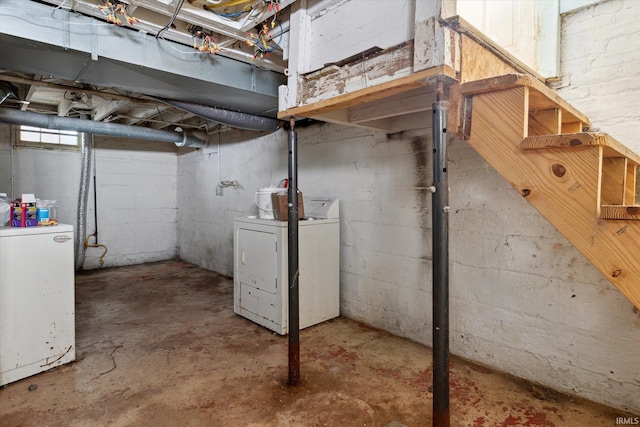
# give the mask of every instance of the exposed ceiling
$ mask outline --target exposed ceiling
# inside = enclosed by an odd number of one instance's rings
[[[3,0],[0,4],[0,84],[0,89],[12,93],[1,106],[69,117],[89,110],[95,120],[158,128],[172,127],[218,129],[225,125],[170,106],[156,98],[166,98],[267,117],[275,117],[278,109],[278,86],[286,83],[285,70],[287,65],[282,48],[288,44],[289,6],[296,0],[136,0],[116,1],[96,0]]]

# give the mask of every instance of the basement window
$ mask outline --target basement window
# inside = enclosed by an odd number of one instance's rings
[[[19,127],[17,140],[18,145],[25,146],[53,149],[57,148],[62,149],[77,148],[79,139],[77,131],[64,130],[48,129],[22,125]]]

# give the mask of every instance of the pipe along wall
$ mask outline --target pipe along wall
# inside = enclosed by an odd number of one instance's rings
[[[207,142],[191,133],[183,132],[175,132],[142,127],[71,118],[30,112],[5,108],[1,108],[0,113],[0,122],[18,125],[25,125],[48,129],[69,130],[85,133],[121,137],[135,139],[153,140],[153,141],[174,143],[182,147],[203,147]]]

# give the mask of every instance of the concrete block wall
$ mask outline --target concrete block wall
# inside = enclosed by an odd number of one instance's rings
[[[128,265],[169,259],[177,256],[177,161],[175,147],[171,144],[95,136],[95,161],[98,191],[98,223],[99,243],[107,245],[109,249],[104,261],[104,266]],[[102,253],[101,248],[87,248],[84,269],[100,268],[99,258]],[[94,233],[93,184],[89,196],[88,208],[87,234]]]
[[[391,3],[385,0],[369,0],[365,2],[358,0],[352,0],[333,2],[310,0],[307,8],[311,21],[307,43],[304,48],[306,59],[297,72],[303,74],[318,70],[329,64],[339,62],[346,58],[362,53],[375,48],[385,49],[400,43],[413,39],[415,0],[395,0]]]
[[[640,43],[640,32],[637,27],[640,17],[640,3],[633,0],[606,0],[562,16],[560,63],[561,79],[557,86],[559,94],[591,119],[591,129],[608,133],[636,152],[640,152],[640,105],[638,101],[640,97],[640,51],[636,48]],[[609,316],[602,310],[593,311],[593,307],[584,306],[580,309],[591,312],[591,322],[585,323],[584,328],[589,331],[609,328],[609,335],[603,334],[602,341],[595,340],[592,333],[576,335],[575,340],[593,346],[594,350],[601,353],[616,352],[626,344],[637,347],[640,335],[640,312],[625,300],[618,301],[616,295],[609,295],[609,287],[585,289],[592,298],[601,298],[605,289],[606,302],[598,301],[602,306],[610,305]],[[612,405],[622,407],[631,407],[638,413],[640,406],[640,373],[629,368],[638,365],[639,359],[637,354],[630,353],[616,363],[609,361],[609,375],[604,365],[594,371],[594,376],[584,380],[607,387],[619,388],[626,391],[627,395],[619,395]],[[572,352],[576,358],[585,359],[580,354]],[[621,374],[619,366],[629,369]]]
[[[622,409],[636,412],[640,410],[640,377],[638,373],[636,348],[640,338],[640,315],[637,309],[483,160],[465,143],[456,141],[451,144],[450,172],[451,192],[451,341],[452,352],[556,389],[575,394]]]
[[[178,156],[177,197],[178,212],[177,227],[178,256],[185,260],[229,276],[233,275],[233,217],[259,214],[255,201],[255,194],[258,188],[276,184],[286,176],[287,165],[286,140],[282,132],[261,136],[252,132],[229,132],[211,136],[209,148],[194,150],[184,149]],[[236,190],[232,187],[223,188],[221,197],[216,195],[216,187],[222,180],[227,181],[238,180],[239,186]]]
[[[640,410],[640,379],[637,372],[637,343],[640,339],[640,315],[626,299],[464,142],[450,141],[451,222],[451,350],[455,354],[546,385],[627,410]],[[431,195],[422,188],[431,184],[430,132],[426,131],[396,136],[327,124],[299,128],[300,189],[307,195],[337,196],[341,203],[341,314],[425,344],[431,344]],[[251,135],[221,134],[222,179],[237,179],[242,186],[239,190],[225,189],[225,196],[215,196],[214,184],[219,180],[215,148],[179,155],[178,202],[178,242],[181,258],[230,275],[233,271],[233,216],[257,214],[254,199],[256,188],[266,183],[277,183],[287,172],[286,134],[281,131],[251,140]],[[203,212],[202,217],[194,219],[189,212]]]
[[[37,149],[21,147],[10,148],[15,136],[12,126],[0,124],[0,162],[3,173],[0,177],[0,191],[7,192],[10,197],[19,197],[23,193],[33,193],[39,199],[55,199],[59,204],[59,221],[63,223],[76,224],[76,217],[80,170],[80,156],[78,151]],[[13,168],[13,180],[10,178]]]
[[[546,385],[633,412],[640,412],[640,378],[636,343],[640,342],[640,313],[464,142],[450,141],[451,220],[451,352]],[[431,252],[430,195],[422,189],[431,182],[430,138],[427,131],[390,137],[381,133],[325,124],[298,128],[300,139],[300,189],[307,195],[337,196],[341,202],[341,314],[430,346],[431,336]],[[277,183],[287,175],[286,133],[280,131],[267,135],[244,132],[218,133],[209,149],[173,151],[146,147],[130,151],[129,142],[97,141],[100,241],[109,245],[108,266],[170,258],[176,254],[185,260],[231,276],[233,272],[233,217],[258,214],[253,195],[260,186]],[[563,17],[560,94],[591,117],[595,126],[640,151],[635,138],[638,122],[636,71],[639,59],[636,27],[640,3],[633,0],[609,0]],[[79,176],[79,156],[75,153],[55,155],[56,161],[38,151],[19,149],[14,158],[16,193],[37,183],[28,177],[51,170],[51,185],[38,179],[36,193],[53,194],[58,186],[65,186],[63,197],[77,197],[77,187],[59,177],[64,173]],[[7,184],[9,126],[0,125],[0,189]],[[219,180],[238,180],[240,188],[225,188],[221,197],[214,193]],[[75,222],[75,202],[62,206],[61,220]],[[86,268],[97,267],[98,249],[88,250]],[[93,231],[93,208],[90,202],[88,232]]]
[[[108,246],[108,252],[104,260],[104,266],[126,265],[168,259],[176,256],[176,193],[177,163],[175,147],[162,143],[116,139],[95,136],[95,154],[98,189],[98,220],[99,242]],[[53,150],[18,147],[11,150],[12,133],[10,125],[0,125],[0,189],[7,188],[6,193],[11,193],[11,154],[13,158],[13,196],[17,197],[23,193],[33,193],[40,199],[54,199],[59,202],[59,222],[73,224],[77,233],[77,213],[81,160],[80,152],[76,150]],[[84,269],[100,268],[99,258],[103,250],[99,248],[87,248]],[[93,233],[95,229],[93,194],[93,183],[91,183],[88,205],[87,224],[87,234]]]
[[[562,16],[561,47],[561,80],[558,88],[560,95],[586,114],[592,120],[592,127],[608,133],[637,152],[640,152],[640,110],[638,106],[640,95],[640,80],[638,73],[640,66],[640,32],[637,25],[640,20],[640,3],[634,0],[608,0]]]

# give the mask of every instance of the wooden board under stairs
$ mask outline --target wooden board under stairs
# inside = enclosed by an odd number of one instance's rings
[[[636,306],[640,309],[640,221],[628,221],[640,217],[640,207],[632,203],[616,203],[631,199],[630,185],[635,186],[635,168],[640,160],[637,155],[605,135],[574,132],[570,135],[535,135],[529,139],[531,127],[530,118],[538,111],[549,111],[535,118],[534,131],[552,129],[561,132],[569,128],[561,122],[563,115],[581,127],[588,123],[587,119],[543,85],[539,89],[526,78],[509,76],[504,78],[489,79],[461,85],[461,92],[465,98],[464,104],[470,108],[470,122],[462,127],[467,130],[469,144],[563,235],[614,285]],[[612,220],[599,217],[601,213],[621,218]]]

